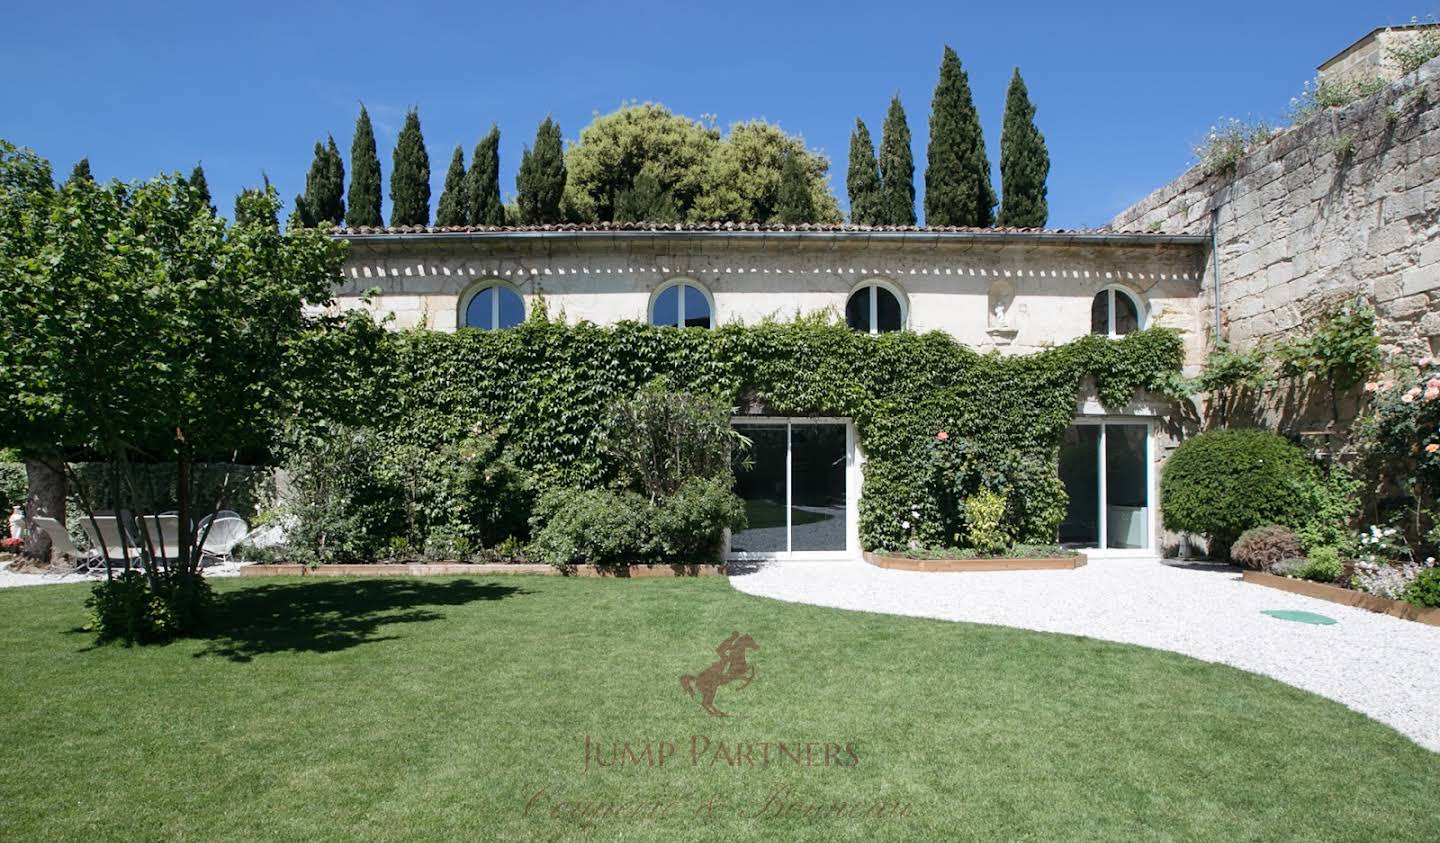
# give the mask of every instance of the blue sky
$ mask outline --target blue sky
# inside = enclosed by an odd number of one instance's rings
[[[690,116],[714,114],[721,124],[763,116],[831,155],[832,187],[845,205],[844,169],[853,118],[864,117],[877,138],[889,97],[898,91],[909,115],[921,185],[929,106],[943,45],[953,45],[969,75],[998,183],[999,138],[1006,84],[1016,64],[1026,79],[1053,160],[1049,186],[1052,227],[1094,227],[1187,168],[1194,143],[1222,116],[1279,119],[1316,65],[1373,28],[1440,12],[1435,3],[1350,2],[1064,3],[663,3],[609,2],[516,4],[264,2],[243,3],[24,3],[8,7],[0,40],[0,136],[48,156],[62,178],[78,157],[89,156],[96,177],[133,179],[203,164],[218,206],[228,216],[234,193],[267,173],[287,201],[301,190],[315,140],[332,132],[347,156],[358,101],[366,102],[375,121],[387,186],[391,146],[407,105],[419,107],[431,160],[436,200],[453,145],[472,146],[494,121],[502,130],[502,189],[509,198],[522,148],[548,112],[572,141],[588,120],[629,100],[657,101]]]

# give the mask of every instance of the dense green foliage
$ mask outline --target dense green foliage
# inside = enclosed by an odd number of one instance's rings
[[[621,222],[642,222],[661,223],[678,222],[682,220],[681,212],[671,193],[664,189],[651,167],[644,167],[629,187],[621,191],[615,202],[615,220]]]
[[[816,212],[806,173],[798,156],[791,154],[785,154],[782,166],[779,191],[774,218],[776,222],[787,225],[816,222]]]
[[[1375,397],[1357,424],[1353,443],[1361,455],[1359,467],[1367,484],[1387,491],[1375,514],[1376,524],[1391,523],[1402,529],[1413,560],[1440,554],[1440,453],[1440,359],[1422,358],[1414,368],[1408,366],[1364,387]]]
[[[394,226],[417,225],[428,225],[430,220],[430,166],[417,109],[408,110],[394,147],[389,195],[391,204],[390,224]]]
[[[472,154],[471,166],[466,175],[465,188],[466,217],[471,225],[501,226],[505,224],[504,210],[501,199],[499,181],[499,153],[500,133],[497,126],[492,124],[491,129],[477,144]]]
[[[911,135],[900,98],[897,94],[892,99],[883,126],[878,158],[880,177],[880,189],[876,207],[876,222],[880,224],[899,225],[913,225],[916,221],[913,153],[911,149]]]
[[[1028,91],[1017,66],[1007,91],[1006,106],[1001,138],[1001,162],[1002,199],[997,224],[1004,227],[1044,228],[1048,220],[1047,180],[1050,168],[1050,160],[1044,137],[1033,122],[1036,110],[1028,95]]]
[[[1405,589],[1404,599],[1414,605],[1426,608],[1440,608],[1440,567],[1432,567],[1421,570]]]
[[[215,215],[217,211],[213,204],[206,177],[202,165],[197,163],[186,181],[188,186],[198,202],[207,207],[211,216]]]
[[[566,219],[577,222],[633,219],[650,204],[668,216],[673,202],[675,220],[694,221],[774,222],[778,208],[782,165],[787,154],[796,157],[806,174],[815,212],[810,222],[839,222],[842,216],[827,183],[828,161],[822,154],[807,149],[802,139],[761,120],[735,123],[725,137],[711,125],[672,112],[657,103],[629,104],[592,121],[565,153],[567,177],[564,202]],[[650,202],[631,197],[622,216],[621,201],[629,191],[640,189]],[[659,187],[640,183],[643,176],[654,180]]]
[[[361,226],[381,226],[382,179],[381,170],[372,123],[367,111],[362,104],[355,126],[351,150],[351,179],[348,195],[349,202],[345,220],[347,226],[353,228]]]
[[[968,83],[968,78],[954,50],[945,46],[930,115],[924,202],[926,224],[934,226],[988,227],[992,224],[995,198],[981,124]]]
[[[466,199],[466,173],[464,163],[464,154],[461,145],[457,144],[454,149],[437,207],[436,222],[437,226],[463,226],[469,224],[468,207]]]
[[[846,183],[850,205],[850,220],[853,224],[872,225],[877,223],[879,214],[880,175],[875,148],[868,129],[863,120],[857,117],[856,126],[850,137],[849,160]]]
[[[344,193],[344,164],[334,139],[331,135],[324,146],[316,142],[311,166],[307,174],[304,194],[296,197],[295,210],[301,224],[307,226],[323,225],[327,227],[340,224],[345,219]]]
[[[1165,525],[1168,529],[1205,535],[1226,548],[1247,530],[1271,524],[1297,528],[1312,516],[1311,505],[1318,483],[1318,473],[1303,449],[1276,434],[1254,429],[1214,430],[1184,441],[1166,463],[1161,486],[1161,504]]]
[[[1356,300],[1325,316],[1314,331],[1276,346],[1274,353],[1279,361],[1279,373],[1285,377],[1301,377],[1311,375],[1334,388],[1344,389],[1354,385],[1380,369],[1381,361],[1374,309],[1362,300]]]
[[[82,157],[73,167],[67,182],[72,182],[78,180],[94,181],[88,157]]]
[[[1232,546],[1230,556],[1235,563],[1256,570],[1265,570],[1275,563],[1289,559],[1302,558],[1303,552],[1293,530],[1287,527],[1272,524],[1249,529],[1242,533]]]
[[[730,407],[749,395],[780,415],[828,415],[854,418],[867,457],[860,505],[861,538],[865,548],[904,547],[910,535],[901,526],[920,507],[924,541],[939,547],[957,543],[958,516],[942,516],[928,500],[937,481],[930,444],[941,430],[968,444],[967,492],[999,477],[1015,491],[1005,527],[1020,541],[1051,542],[1066,501],[1055,470],[1060,440],[1071,420],[1082,377],[1094,375],[1102,399],[1111,406],[1123,406],[1137,389],[1153,388],[1180,367],[1181,345],[1175,334],[1160,330],[1141,331],[1116,341],[1094,336],[1026,357],[981,356],[941,333],[861,335],[841,325],[804,321],[792,324],[728,325],[713,331],[687,331],[625,323],[609,327],[549,321],[542,313],[508,331],[404,332],[397,335],[393,368],[376,376],[390,393],[375,400],[375,425],[394,441],[434,450],[463,437],[474,426],[504,432],[504,449],[520,467],[535,472],[540,488],[611,486],[625,469],[606,449],[606,418],[612,398],[634,394],[658,378],[675,390],[718,395]]]
[[[561,205],[566,183],[566,166],[563,152],[560,126],[548,115],[537,129],[533,148],[525,148],[516,178],[517,198],[522,222],[526,224],[548,224],[562,221]]]

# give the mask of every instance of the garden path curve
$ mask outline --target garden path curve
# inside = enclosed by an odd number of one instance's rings
[[[995,625],[1075,635],[1162,649],[1260,674],[1332,699],[1394,728],[1430,750],[1440,752],[1440,628],[1243,582],[1236,571],[1184,568],[1147,560],[1100,560],[1075,570],[963,573],[922,573],[886,570],[861,562],[785,562],[765,564],[729,580],[741,592],[792,602],[847,609]],[[1310,625],[1264,616],[1261,610],[1303,610],[1337,619],[1335,625]]]

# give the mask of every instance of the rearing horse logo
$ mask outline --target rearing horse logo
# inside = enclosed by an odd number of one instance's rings
[[[697,676],[688,674],[680,676],[681,687],[693,698],[698,687],[701,707],[712,716],[725,717],[730,715],[717,709],[714,704],[716,693],[721,686],[737,681],[744,680],[737,690],[747,687],[754,679],[755,667],[746,663],[746,653],[751,650],[758,651],[761,647],[748,635],[743,635],[737,631],[724,640],[715,650],[719,658]]]

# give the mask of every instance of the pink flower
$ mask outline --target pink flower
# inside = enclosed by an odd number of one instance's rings
[[[1429,454],[1433,454],[1440,450],[1440,444],[1435,443],[1431,443],[1426,446],[1424,450]]]
[[[1379,388],[1379,384],[1375,382],[1367,382],[1364,386],[1364,391],[1367,393],[1374,393]]]
[[[1426,382],[1427,389],[1428,388],[1440,389],[1440,378],[1432,378]]]
[[[1413,402],[1415,396],[1408,393],[1403,395],[1400,400],[1404,403],[1408,404]]]
[[[1440,387],[1434,386],[1430,386],[1425,391],[1423,396],[1425,401],[1432,401],[1439,397],[1440,397]]]
[[[949,436],[946,431],[941,431],[937,433],[937,440],[943,442],[948,441]]]

